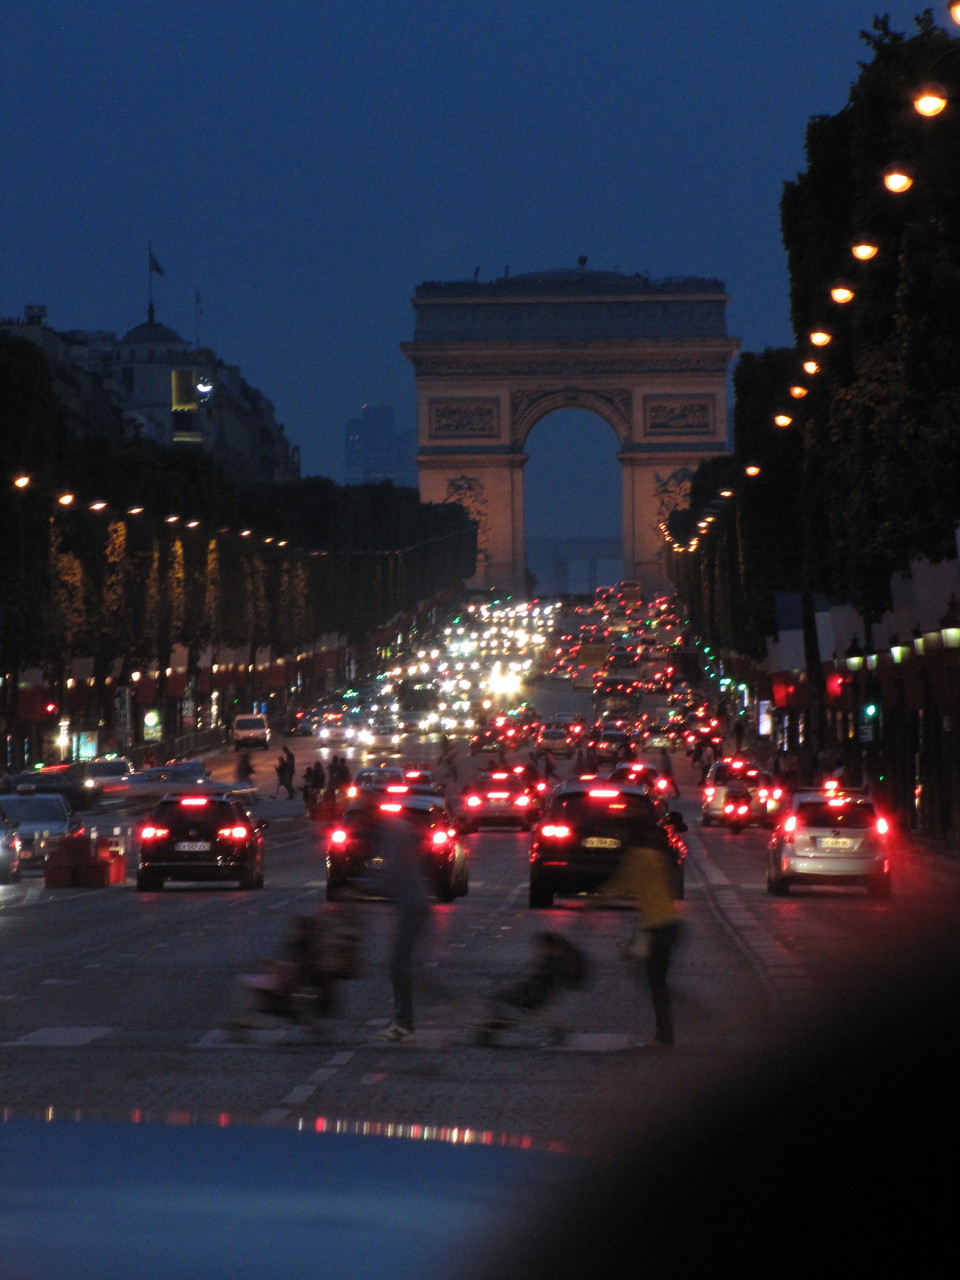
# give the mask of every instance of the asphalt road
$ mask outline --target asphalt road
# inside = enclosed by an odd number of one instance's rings
[[[803,891],[774,900],[763,889],[765,832],[700,830],[693,777],[681,756],[675,766],[690,827],[685,936],[673,966],[678,1046],[670,1054],[645,1054],[636,1044],[653,1033],[643,974],[621,955],[631,921],[621,909],[586,912],[573,900],[536,913],[526,906],[526,837],[506,830],[470,836],[470,894],[452,905],[435,905],[417,993],[417,1037],[411,1044],[385,1045],[374,1038],[391,1013],[386,961],[391,913],[387,904],[363,904],[363,972],[342,987],[339,1010],[317,1033],[280,1022],[251,1031],[239,1042],[223,1029],[237,1002],[238,978],[275,950],[291,916],[322,901],[321,831],[305,817],[301,800],[272,799],[273,751],[258,757],[258,813],[269,821],[265,889],[244,893],[229,886],[167,885],[161,893],[137,894],[131,866],[126,885],[103,890],[46,890],[37,872],[0,891],[0,1103],[8,1113],[377,1130],[431,1126],[541,1147],[599,1151],[625,1133],[651,1131],[765,1063],[775,1072],[793,1028],[813,1028],[832,1003],[854,993],[879,956],[914,944],[926,925],[956,909],[956,882],[951,864],[900,842],[895,897],[886,903],[854,890]],[[529,967],[532,934],[545,926],[562,930],[585,947],[592,961],[590,985],[564,997],[554,1016],[569,1032],[562,1048],[552,1043],[547,1022],[507,1033],[495,1049],[475,1046],[473,1032],[490,990]],[[319,749],[313,739],[288,739],[301,770]],[[230,777],[234,758],[228,752],[211,760],[216,775]],[[404,755],[420,762],[436,745],[414,744]],[[464,755],[458,783],[478,765]],[[544,687],[543,698],[568,696],[562,688]]]

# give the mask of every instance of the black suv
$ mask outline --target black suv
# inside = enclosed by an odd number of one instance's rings
[[[167,879],[182,881],[238,881],[241,889],[262,888],[264,881],[264,853],[262,832],[269,824],[254,818],[240,800],[230,794],[181,794],[164,798],[153,809],[151,818],[140,828],[137,889],[141,891],[159,890]]]
[[[669,810],[644,787],[618,784],[602,778],[569,780],[555,790],[534,831],[530,846],[529,905],[534,908],[552,907],[555,894],[573,895],[598,889],[613,874],[626,848],[624,826],[633,817],[654,818],[666,834],[669,844],[675,898],[684,898],[684,869],[687,850],[681,835],[687,828],[680,814]]]

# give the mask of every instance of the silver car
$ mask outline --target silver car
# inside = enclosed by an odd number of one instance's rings
[[[892,892],[891,853],[888,845],[889,823],[864,793],[833,790],[796,792],[785,812],[768,846],[767,889],[769,893],[782,895],[788,892],[792,884],[861,884],[875,896],[888,897]]]
[[[17,829],[20,845],[20,862],[23,867],[42,866],[48,851],[57,846],[70,831],[73,816],[62,795],[49,793],[0,795],[0,827]]]

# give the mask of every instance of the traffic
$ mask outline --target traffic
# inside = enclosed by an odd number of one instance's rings
[[[791,1029],[827,1016],[834,1000],[858,1001],[860,977],[895,937],[911,936],[919,913],[931,929],[955,886],[947,868],[921,857],[879,798],[828,777],[795,786],[745,708],[704,678],[688,629],[673,602],[611,592],[591,602],[467,602],[409,654],[268,724],[268,748],[228,740],[211,753],[136,770],[117,762],[92,803],[82,777],[77,808],[58,770],[39,770],[0,795],[0,929],[6,944],[0,991],[4,1023],[0,1092],[8,1116],[109,1120],[146,1131],[152,1122],[228,1136],[250,1126],[303,1134],[401,1138],[504,1152],[614,1152],[625,1134],[654,1133],[671,1108],[684,1115],[708,1104],[720,1080],[755,1068]],[[398,1015],[396,985],[404,970],[399,905],[383,834],[403,828],[420,889],[410,911],[422,922],[409,961],[411,1008]],[[582,633],[596,649],[581,668]],[[510,1177],[497,1165],[500,1193]]]

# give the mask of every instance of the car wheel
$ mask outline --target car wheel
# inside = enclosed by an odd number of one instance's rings
[[[242,870],[239,879],[239,888],[244,891],[250,891],[262,887],[263,879],[262,872],[255,869],[246,868]]]
[[[529,907],[533,909],[545,909],[553,906],[554,898],[554,891],[540,881],[531,878],[529,889]]]
[[[442,903],[449,903],[453,901],[456,895],[452,881],[447,875],[435,882],[435,895],[438,901]]]
[[[784,878],[777,877],[768,871],[766,882],[767,893],[779,896],[787,896],[790,888],[790,881]]]
[[[136,888],[138,892],[153,892],[160,891],[163,886],[163,878],[147,872],[138,871],[136,879]]]

